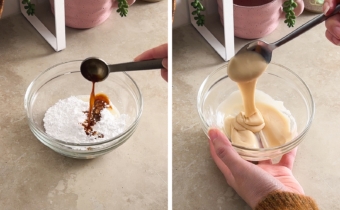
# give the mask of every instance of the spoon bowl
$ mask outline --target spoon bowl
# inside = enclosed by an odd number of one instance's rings
[[[145,61],[132,62],[108,65],[105,61],[99,58],[93,57],[89,57],[82,62],[80,67],[81,73],[83,77],[92,82],[100,82],[106,79],[108,76],[110,72],[132,71],[147,70],[151,70],[164,68],[162,64],[162,59],[147,60]]]
[[[258,53],[264,58],[267,63],[270,63],[272,56],[272,52],[275,48],[276,47],[272,45],[274,44],[269,44],[266,42],[261,40],[258,40],[248,43],[241,48],[236,54],[236,55],[241,53],[245,51],[254,51]]]
[[[95,82],[99,82],[104,80],[108,77],[109,73],[110,73],[109,68],[107,63],[101,59],[93,57],[92,57],[85,59],[81,64],[80,70],[81,68],[81,73],[83,76],[85,78],[90,81]]]

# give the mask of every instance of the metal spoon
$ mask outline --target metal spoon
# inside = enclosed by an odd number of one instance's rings
[[[148,60],[146,61],[132,62],[117,64],[113,64],[109,65],[104,61],[101,59],[94,57],[89,57],[82,62],[80,67],[83,77],[92,82],[99,82],[105,80],[108,76],[110,72],[133,71],[146,70],[159,69],[164,68],[162,64],[162,59]]]
[[[258,40],[248,43],[237,52],[236,55],[243,52],[247,50],[254,51],[260,54],[265,59],[267,63],[270,63],[272,56],[272,51],[275,49],[297,37],[310,29],[326,20],[330,17],[340,12],[340,4],[338,5],[337,5],[335,9],[330,15],[326,16],[322,14],[317,16],[311,20],[301,26],[276,42],[269,44],[261,40]]]

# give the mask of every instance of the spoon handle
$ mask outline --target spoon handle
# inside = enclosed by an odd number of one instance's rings
[[[273,44],[275,47],[275,48],[280,46],[290,41],[300,35],[317,25],[321,23],[337,13],[340,12],[340,4],[338,4],[334,10],[330,15],[326,16],[323,14],[317,16],[311,20],[304,24],[298,28],[281,39],[273,43]]]
[[[162,64],[162,60],[164,59],[153,59],[155,60],[150,60],[134,62],[129,62],[125,63],[108,65],[110,70],[110,72],[130,71],[147,70],[159,69],[164,68]]]

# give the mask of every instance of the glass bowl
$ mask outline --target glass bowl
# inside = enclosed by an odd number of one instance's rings
[[[124,131],[112,138],[101,142],[85,143],[74,143],[54,138],[46,134],[43,123],[43,119],[46,111],[57,102],[61,99],[65,99],[71,96],[85,95],[89,96],[92,89],[92,83],[82,77],[80,69],[81,60],[76,60],[55,65],[41,73],[37,78],[33,80],[27,89],[24,100],[24,104],[30,129],[37,138],[41,142],[53,150],[63,155],[74,158],[85,159],[90,159],[107,153],[116,148],[129,139],[136,129],[142,113],[143,105],[142,95],[136,83],[129,75],[124,72],[111,73],[104,81],[95,84],[95,93],[102,92],[106,94],[120,113],[128,115]]]
[[[264,92],[269,95],[274,99],[283,102],[285,107],[290,111],[292,116],[295,118],[297,134],[292,140],[281,146],[269,148],[250,148],[234,145],[233,146],[240,156],[247,160],[254,161],[273,159],[282,155],[290,151],[301,143],[312,123],[315,108],[313,98],[309,89],[302,79],[292,71],[282,65],[270,63],[267,69],[258,79],[256,89]],[[223,130],[221,123],[221,113],[218,113],[218,106],[232,93],[238,90],[237,84],[228,77],[227,72],[228,63],[213,72],[204,80],[199,90],[197,100],[197,107],[200,118],[203,131],[207,134],[209,127],[217,127]]]

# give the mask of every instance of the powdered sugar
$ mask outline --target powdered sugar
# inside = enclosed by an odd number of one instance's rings
[[[45,116],[43,120],[45,129],[47,134],[55,138],[65,141],[75,143],[91,143],[103,141],[114,137],[123,132],[125,128],[125,123],[128,116],[124,114],[113,114],[107,109],[103,109],[101,112],[101,120],[99,121],[93,126],[93,130],[104,135],[103,139],[98,137],[97,135],[91,136],[86,135],[84,128],[81,124],[85,121],[87,117],[84,111],[88,111],[89,103],[82,100],[78,97],[74,96],[68,97],[70,98],[60,100],[46,111]]]

